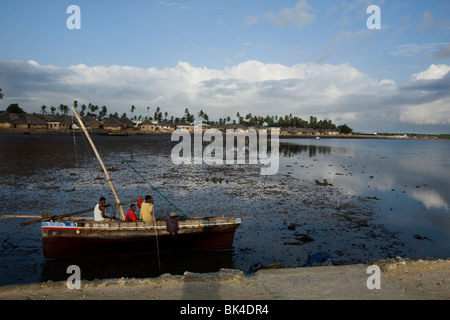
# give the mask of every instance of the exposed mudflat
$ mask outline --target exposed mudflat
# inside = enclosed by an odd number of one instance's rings
[[[261,164],[208,165],[204,164],[175,165],[171,160],[171,152],[176,143],[165,136],[131,136],[94,139],[122,202],[153,194],[157,217],[165,217],[174,209],[150,187],[147,181],[189,216],[243,216],[243,224],[236,232],[233,250],[183,257],[181,264],[174,264],[169,257],[161,257],[161,271],[156,257],[129,257],[125,259],[61,261],[47,260],[43,257],[40,224],[21,227],[19,219],[4,219],[0,221],[0,286],[65,280],[68,276],[66,270],[69,265],[78,265],[82,270],[83,282],[98,279],[126,278],[147,279],[166,273],[181,275],[186,271],[197,273],[212,273],[224,268],[247,271],[252,263],[281,264],[290,269],[311,265],[307,261],[317,253],[329,253],[334,265],[358,265],[374,259],[386,259],[398,256],[412,258],[448,258],[450,254],[450,234],[449,161],[449,141],[373,140],[298,140],[280,141],[279,173],[272,176],[261,176]],[[62,214],[94,207],[100,196],[105,196],[110,203],[115,201],[96,157],[83,137],[4,135],[0,141],[0,176],[2,183],[0,194],[0,214],[39,215],[41,211]],[[132,170],[129,164],[144,177],[145,181]],[[115,214],[111,207],[106,214]]]

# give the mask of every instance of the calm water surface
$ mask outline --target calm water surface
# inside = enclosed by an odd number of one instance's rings
[[[157,216],[165,216],[172,211],[170,205],[125,164],[124,159],[189,216],[221,215],[246,217],[235,235],[234,250],[191,254],[178,257],[169,255],[135,256],[120,258],[54,261],[43,258],[39,224],[21,227],[19,219],[0,219],[0,285],[67,280],[66,268],[74,263],[81,267],[83,279],[157,276],[163,273],[181,274],[185,271],[210,272],[225,268],[235,268],[247,271],[254,260],[265,264],[280,263],[288,267],[304,266],[309,256],[319,252],[329,252],[336,264],[356,263],[399,256],[414,258],[450,258],[450,140],[320,139],[281,139],[279,173],[273,176],[260,176],[260,165],[174,165],[169,158],[174,145],[169,136],[130,136],[126,137],[93,137],[122,201],[133,200],[151,193],[155,196]],[[0,135],[0,214],[40,215],[41,210],[59,214],[77,211],[93,207],[100,196],[105,196],[111,202],[115,202],[97,159],[83,136]],[[121,159],[110,147],[120,153]]]

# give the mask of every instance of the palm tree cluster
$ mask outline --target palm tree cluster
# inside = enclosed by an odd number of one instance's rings
[[[293,114],[282,116],[271,116],[267,115],[266,117],[258,116],[254,116],[250,113],[242,117],[239,112],[236,115],[239,122],[239,124],[243,124],[248,126],[263,125],[265,122],[269,125],[277,125],[281,127],[311,128],[312,129],[337,129],[336,125],[330,120],[319,120],[318,122],[317,117],[311,116],[308,121],[296,116],[291,115]]]
[[[241,124],[249,126],[264,125],[275,125],[281,127],[288,127],[318,129],[330,129],[334,130],[338,129],[343,133],[351,133],[353,130],[345,124],[337,126],[330,120],[318,120],[317,117],[311,116],[309,121],[291,114],[283,116],[256,116],[249,113],[243,117],[238,111],[234,120],[229,116],[221,118],[215,121],[210,120],[208,115],[202,110],[198,114],[198,120],[210,124],[226,125],[231,123],[236,124]],[[157,107],[153,115],[153,117],[149,116],[150,107],[147,107],[147,116],[135,115],[136,107],[132,104],[130,111],[132,120],[152,120],[160,122],[163,120],[177,124],[186,122],[191,123],[195,122],[195,117],[186,107],[183,118],[171,116],[170,118],[168,112],[163,113],[160,107]],[[91,103],[79,105],[78,101],[74,100],[73,105],[76,109],[80,108],[79,113],[81,117],[88,116],[103,118],[107,118],[108,110],[106,106],[100,107]],[[61,103],[58,108],[51,106],[47,112],[47,105],[41,106],[41,114],[58,114],[60,113],[66,115],[69,113],[69,107]],[[12,104],[9,109],[14,110],[21,110],[18,104]],[[116,112],[108,115],[111,118],[115,118],[119,119],[119,114]],[[0,87],[0,101],[4,95]],[[123,118],[128,118],[125,112],[120,116]]]

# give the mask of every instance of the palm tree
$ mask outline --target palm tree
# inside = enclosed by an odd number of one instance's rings
[[[198,112],[198,117],[202,119],[204,119],[205,112],[204,114],[203,110],[200,110],[199,114]]]
[[[190,114],[189,110],[188,109],[187,107],[185,110],[185,114],[186,122],[191,123],[193,123],[195,120],[194,115]]]
[[[42,105],[41,108],[42,115],[43,114],[47,114],[46,108],[48,107],[46,105]]]
[[[68,114],[68,106],[61,104],[60,103],[59,109],[64,115]]]
[[[101,111],[99,113],[99,117],[101,118],[105,118],[107,114],[107,108],[106,106],[102,106]]]
[[[80,116],[83,117],[84,117],[86,109],[87,108],[85,104],[84,103],[81,107],[81,109]]]
[[[3,92],[2,94],[2,90],[0,87],[0,100],[2,100],[4,96]]]
[[[161,122],[162,118],[162,113],[159,106],[158,108],[157,106],[157,108],[154,114],[154,120],[160,122]]]
[[[132,105],[130,110],[131,114],[131,119],[133,116],[133,114],[135,110],[135,106],[133,105]]]
[[[310,128],[316,129],[317,125],[317,118],[312,116],[310,116],[310,120],[309,124]]]
[[[91,111],[94,116],[99,109],[98,105],[94,105],[91,103],[89,103],[88,107],[90,111]]]
[[[97,105],[96,104],[93,108],[94,112],[93,110],[94,114],[96,114],[99,109],[99,106]]]

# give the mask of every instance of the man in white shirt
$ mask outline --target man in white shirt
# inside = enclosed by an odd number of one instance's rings
[[[105,209],[106,199],[103,197],[102,196],[94,209],[94,220],[97,222],[105,221],[106,220],[112,220],[113,218],[105,215]]]

